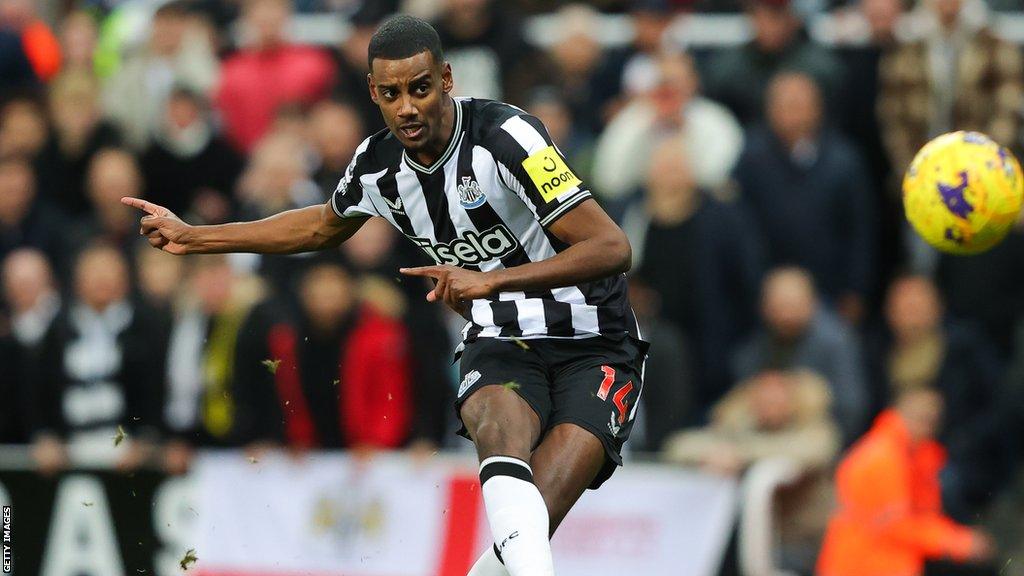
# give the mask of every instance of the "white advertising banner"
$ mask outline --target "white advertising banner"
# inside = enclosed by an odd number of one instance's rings
[[[340,455],[310,455],[299,461],[277,455],[254,462],[234,452],[205,454],[197,463],[195,474],[199,520],[196,573],[208,576],[463,576],[479,553],[491,545],[474,465],[445,459],[420,462],[392,455],[361,463]],[[733,522],[735,486],[732,482],[688,471],[649,465],[626,465],[597,492],[588,492],[562,525],[552,543],[559,576],[587,576],[619,573],[655,576],[713,576],[721,557]]]

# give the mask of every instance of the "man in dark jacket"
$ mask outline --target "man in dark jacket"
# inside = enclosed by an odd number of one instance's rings
[[[809,271],[826,302],[835,307],[847,320],[858,322],[863,315],[865,294],[869,287],[875,259],[872,235],[872,191],[860,158],[853,146],[841,136],[822,127],[823,108],[819,90],[809,76],[796,73],[783,73],[776,77],[769,88],[767,110],[769,126],[752,129],[747,138],[747,146],[737,165],[736,174],[742,194],[752,208],[756,221],[765,237],[768,261],[773,266],[796,265]]]
[[[653,155],[643,208],[635,207],[627,212],[623,225],[634,247],[635,271],[660,297],[660,316],[682,330],[690,347],[685,356],[693,359],[697,389],[693,391],[694,410],[687,423],[696,425],[700,417],[730,387],[729,366],[730,352],[753,327],[762,266],[759,238],[743,205],[736,201],[722,201],[696,187],[682,144],[671,138],[661,144]]]

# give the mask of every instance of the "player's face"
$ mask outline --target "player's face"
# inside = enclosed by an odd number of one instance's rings
[[[411,57],[399,60],[374,59],[368,79],[372,100],[379,106],[386,124],[407,150],[416,151],[442,150],[448,135],[443,129],[442,122],[446,94],[451,91],[453,85],[450,65],[436,63],[430,51],[424,51]]]

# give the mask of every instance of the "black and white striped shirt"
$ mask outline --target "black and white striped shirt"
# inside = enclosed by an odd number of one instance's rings
[[[339,217],[382,216],[437,262],[485,272],[546,259],[569,247],[547,229],[553,222],[591,196],[583,182],[569,169],[540,120],[513,106],[490,100],[456,98],[454,131],[444,153],[429,168],[416,162],[387,129],[363,140],[330,202]],[[547,290],[512,291],[473,301],[464,314],[469,323],[462,333],[466,342],[482,337],[511,338],[584,338],[599,335],[640,337],[628,302],[623,274],[601,280]]]

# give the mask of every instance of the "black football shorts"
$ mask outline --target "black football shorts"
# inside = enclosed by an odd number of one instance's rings
[[[455,403],[457,415],[463,402],[481,387],[492,385],[505,385],[517,392],[539,416],[543,438],[546,432],[558,424],[573,423],[593,433],[604,445],[607,457],[605,464],[589,488],[595,489],[611,476],[617,466],[622,464],[620,451],[632,428],[643,383],[643,367],[648,346],[646,342],[627,336],[619,340],[598,336],[584,339],[550,339],[504,340],[492,338],[481,338],[466,344],[460,359],[460,385]],[[465,427],[461,426],[458,434],[471,439]]]

